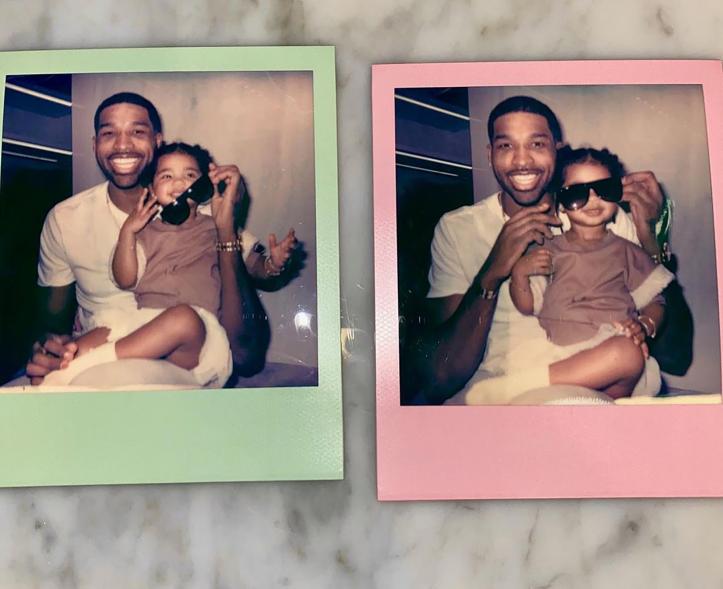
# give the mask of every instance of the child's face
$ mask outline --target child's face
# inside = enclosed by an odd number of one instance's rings
[[[585,226],[597,226],[605,224],[612,219],[617,211],[617,204],[602,200],[591,187],[588,201],[585,206],[577,210],[564,210],[572,223]],[[604,166],[594,162],[586,162],[578,164],[572,164],[565,169],[563,186],[594,182],[612,177],[610,173]]]
[[[165,206],[172,202],[180,195],[196,180],[202,175],[197,162],[192,156],[179,152],[162,155],[159,160],[152,184],[152,192],[160,204]],[[190,206],[194,208],[197,204],[193,200],[187,199]]]

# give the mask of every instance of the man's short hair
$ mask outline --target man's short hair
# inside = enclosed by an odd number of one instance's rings
[[[97,108],[94,117],[94,128],[96,135],[100,125],[100,115],[103,110],[116,104],[127,103],[136,105],[144,108],[147,112],[152,126],[155,133],[162,133],[162,125],[159,113],[153,103],[144,97],[136,93],[130,92],[119,92],[103,100]]]
[[[504,100],[495,106],[489,115],[487,129],[490,143],[493,143],[494,129],[494,124],[497,119],[506,114],[517,112],[523,112],[535,114],[542,116],[546,119],[554,140],[557,143],[562,141],[562,132],[560,124],[556,116],[550,108],[542,102],[532,97],[526,96],[514,96]]]

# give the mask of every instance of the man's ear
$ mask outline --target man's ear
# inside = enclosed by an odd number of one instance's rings
[[[492,163],[491,161],[492,153],[492,147],[489,143],[487,146],[487,157],[488,163],[491,167]]]
[[[92,151],[95,157],[96,153],[96,137],[95,134],[92,138]]]

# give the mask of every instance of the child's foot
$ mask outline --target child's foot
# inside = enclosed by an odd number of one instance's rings
[[[76,376],[93,366],[108,363],[117,360],[115,349],[115,342],[109,342],[90,350],[86,349],[86,353],[81,356],[80,349],[77,357],[65,368],[49,373],[43,380],[42,385],[57,386],[70,385]]]

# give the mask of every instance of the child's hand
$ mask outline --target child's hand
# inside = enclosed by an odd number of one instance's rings
[[[649,358],[649,350],[646,341],[646,332],[641,322],[636,318],[629,318],[627,319],[613,324],[621,334],[630,339],[641,348],[644,358]]]
[[[155,197],[151,196],[146,200],[149,191],[146,189],[139,199],[136,206],[123,224],[121,230],[125,232],[129,232],[134,235],[140,232],[157,213],[159,208]]]
[[[293,228],[291,228],[285,238],[281,242],[277,242],[276,234],[269,234],[269,255],[271,262],[276,269],[281,270],[283,269],[290,258],[294,249],[298,243]]]
[[[518,280],[524,278],[535,275],[541,275],[548,276],[553,273],[552,255],[550,251],[544,248],[539,248],[525,255],[518,260],[513,267],[512,272],[512,277]]]

